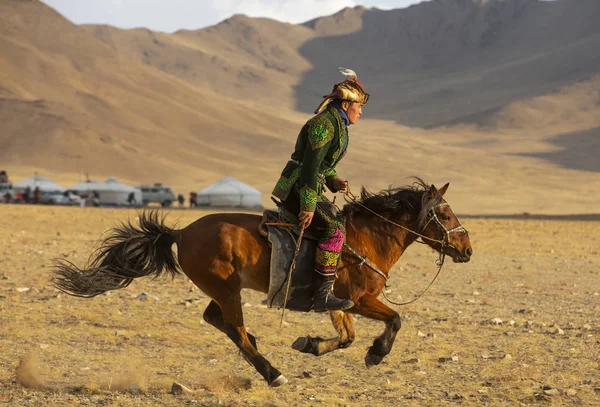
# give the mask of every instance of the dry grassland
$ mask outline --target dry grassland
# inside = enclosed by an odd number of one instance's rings
[[[135,281],[129,288],[87,300],[59,294],[50,284],[52,258],[65,257],[81,265],[102,233],[119,221],[137,216],[130,210],[5,205],[0,208],[0,406],[141,406],[223,405],[228,406],[420,406],[469,405],[514,406],[544,405],[587,406],[600,405],[600,326],[597,318],[600,308],[600,267],[598,222],[492,219],[463,219],[463,224],[470,230],[474,251],[473,262],[463,265],[448,262],[432,289],[416,303],[398,309],[404,321],[392,352],[380,366],[367,370],[363,361],[366,349],[383,329],[383,324],[361,318],[356,319],[357,339],[351,347],[319,358],[298,353],[289,347],[296,337],[308,334],[326,336],[334,334],[326,314],[286,313],[286,326],[279,328],[280,312],[262,307],[262,293],[244,292],[246,322],[262,353],[291,380],[279,389],[269,389],[260,376],[242,359],[234,345],[222,334],[201,320],[209,299],[185,278]],[[409,300],[426,286],[434,275],[436,255],[421,245],[411,247],[391,275],[390,298]],[[172,210],[167,219],[183,227],[205,213],[198,211]],[[175,380],[195,390],[194,394],[172,395],[169,390]],[[141,292],[149,295],[146,300],[135,299]],[[495,317],[503,321],[500,325],[492,322]],[[439,361],[456,356],[455,361]]]

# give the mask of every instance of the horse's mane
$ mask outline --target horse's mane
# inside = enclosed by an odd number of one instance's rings
[[[394,218],[401,214],[412,214],[417,220],[419,228],[423,227],[427,219],[428,210],[441,202],[442,198],[439,193],[434,199],[429,199],[428,192],[431,186],[421,179],[422,178],[414,177],[414,183],[401,187],[390,187],[377,193],[370,192],[363,186],[361,190],[360,199],[355,202],[349,202],[343,207],[343,212],[348,222],[352,223],[352,220],[360,216],[375,217],[369,210],[389,219]]]

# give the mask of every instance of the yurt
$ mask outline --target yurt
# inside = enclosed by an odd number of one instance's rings
[[[105,206],[120,206],[141,205],[142,201],[142,194],[141,190],[122,183],[113,178],[110,178],[103,182],[96,182],[92,181],[80,183],[69,188],[80,196],[86,198],[92,198],[94,191],[98,193],[99,204]],[[130,197],[133,192],[134,201],[130,202]]]
[[[24,192],[28,186],[32,192],[37,186],[42,193],[53,192],[64,192],[65,188],[55,183],[44,177],[38,176],[37,175],[28,178],[13,185],[13,189],[17,192]]]
[[[196,196],[196,202],[198,206],[223,207],[234,207],[253,208],[255,209],[262,208],[261,195],[260,191],[232,177],[226,177],[199,191]]]

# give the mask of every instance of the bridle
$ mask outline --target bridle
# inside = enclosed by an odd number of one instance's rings
[[[445,248],[450,247],[457,251],[459,250],[449,242],[451,233],[465,233],[468,237],[468,231],[461,225],[455,227],[449,230],[445,226],[439,219],[435,211],[438,207],[449,206],[447,202],[442,202],[428,209],[428,220],[421,230],[424,231],[432,220],[436,224],[442,233],[442,240],[431,238],[393,221],[377,213],[361,203],[355,195],[348,191],[346,195],[350,197],[350,200],[386,222],[416,235],[423,240],[421,243],[426,244],[425,240],[435,243],[440,243],[440,248],[439,257],[436,263],[438,270],[434,278],[424,291],[411,301],[400,303],[392,301],[386,296],[385,289],[382,292],[386,300],[395,305],[407,305],[419,299],[428,290],[438,277],[440,273],[445,260]],[[385,273],[370,263],[366,256],[362,256],[346,243],[344,243],[344,247],[354,256],[361,260],[359,268],[365,265],[385,279],[385,288],[388,287],[387,282],[389,278]]]
[[[428,209],[428,221],[421,229],[423,232],[432,221],[436,224],[441,231],[443,236],[442,240],[428,237],[409,228],[399,224],[387,218],[372,210],[360,202],[357,197],[350,192],[346,193],[352,202],[360,206],[381,219],[388,223],[405,230],[419,237],[423,240],[426,240],[435,243],[439,243],[441,246],[440,254],[444,254],[444,248],[449,247],[457,250],[457,248],[450,243],[450,237],[451,233],[457,233],[461,232],[466,234],[468,237],[468,231],[461,225],[455,227],[449,230],[445,226],[439,219],[434,209],[450,205],[446,202],[442,202]]]
[[[428,211],[428,220],[422,229],[424,231],[432,220],[435,223],[441,231],[443,235],[442,241],[431,239],[432,241],[441,242],[441,251],[443,252],[445,247],[449,247],[454,249],[458,252],[458,249],[450,243],[450,233],[465,233],[468,237],[468,231],[459,223],[459,225],[449,230],[445,226],[439,219],[435,210],[436,209],[442,207],[449,206],[448,202],[443,202],[431,207]]]

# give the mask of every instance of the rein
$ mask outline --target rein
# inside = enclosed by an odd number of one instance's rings
[[[356,196],[349,191],[346,194],[350,197],[351,201],[365,209],[371,213],[391,224],[395,226],[405,230],[416,235],[421,238],[427,240],[444,245],[446,241],[431,238],[423,235],[413,230],[388,219],[364,205],[360,202]],[[434,216],[435,216],[438,224],[439,222],[434,212]],[[428,225],[431,220],[430,218]]]
[[[468,234],[468,231],[461,225],[448,230],[438,218],[434,209],[443,206],[448,206],[447,202],[441,203],[429,209],[429,219],[427,223],[423,228],[424,230],[429,224],[433,220],[440,229],[444,235],[443,240],[435,239],[425,236],[411,229],[390,220],[362,204],[355,195],[348,191],[347,194],[354,203],[360,206],[388,223],[405,230],[418,236],[423,240],[428,240],[435,243],[440,243],[441,247],[439,258],[436,262],[438,269],[436,274],[433,279],[423,292],[411,301],[399,303],[390,300],[383,289],[382,293],[385,299],[392,304],[400,306],[411,304],[423,296],[438,278],[444,263],[445,258],[445,254],[444,250],[446,246],[456,249],[450,242],[450,234],[456,232],[464,232]],[[374,266],[368,261],[367,257],[363,257],[348,245],[344,242],[344,247],[353,255],[361,260],[359,268],[365,265],[384,278],[386,283],[384,288],[388,287],[387,282],[389,278],[386,274]]]
[[[411,301],[400,303],[395,302],[389,299],[386,294],[384,289],[382,292],[385,299],[392,304],[400,306],[411,304],[417,300],[426,293],[431,286],[435,281],[439,275],[445,259],[445,255],[442,250],[440,254],[440,258],[436,262],[438,266],[438,270],[434,278],[427,287],[424,291]],[[386,283],[385,288],[389,287],[388,286],[387,282],[389,278],[385,273],[374,266],[369,262],[367,256],[363,257],[346,243],[344,243],[344,247],[354,256],[361,260],[361,263],[359,264],[359,268],[365,265],[378,274],[383,277]]]

